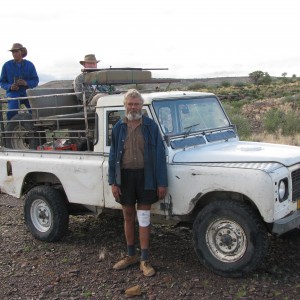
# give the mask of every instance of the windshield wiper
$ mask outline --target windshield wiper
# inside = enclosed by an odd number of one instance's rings
[[[188,130],[184,132],[184,138],[188,137],[190,135],[192,128],[197,126],[201,124],[202,123],[198,123],[191,125],[184,128],[184,130],[188,129]]]

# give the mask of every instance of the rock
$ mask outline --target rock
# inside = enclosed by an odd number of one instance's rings
[[[141,295],[141,289],[139,285],[137,285],[132,287],[131,287],[125,290],[125,294],[126,298],[128,298]]]

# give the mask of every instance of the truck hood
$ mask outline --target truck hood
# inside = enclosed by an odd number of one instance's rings
[[[275,162],[280,163],[286,166],[290,166],[300,162],[300,147],[294,146],[276,144],[248,142],[235,141],[233,142],[226,142],[203,145],[188,149],[186,149],[176,153],[173,158],[173,163],[212,163],[219,162],[217,163],[228,162]]]

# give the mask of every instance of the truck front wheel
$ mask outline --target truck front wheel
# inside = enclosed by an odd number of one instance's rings
[[[201,263],[215,273],[227,277],[238,277],[253,270],[261,261],[265,256],[268,248],[267,239],[267,231],[257,213],[248,205],[244,203],[227,200],[218,200],[211,203],[198,213],[193,226],[193,234],[194,248]]]
[[[24,210],[24,214],[25,222],[32,235],[39,240],[51,242],[61,239],[68,229],[69,219],[68,209],[64,197],[60,191],[48,186],[37,186],[30,191],[25,197]]]

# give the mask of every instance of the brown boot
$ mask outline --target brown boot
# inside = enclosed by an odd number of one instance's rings
[[[148,261],[141,261],[140,266],[140,270],[143,271],[144,276],[150,277],[155,275],[155,273],[156,273],[154,269]]]
[[[126,268],[131,265],[135,264],[139,262],[139,256],[137,255],[133,255],[135,256],[127,256],[116,263],[113,267],[113,269],[117,270],[121,270]]]

